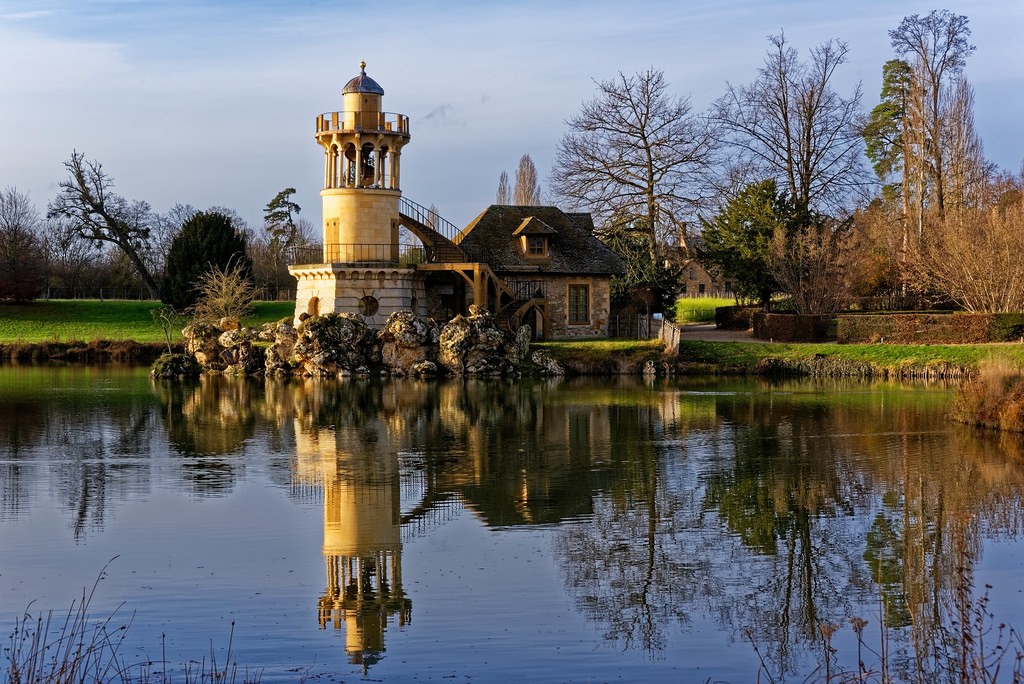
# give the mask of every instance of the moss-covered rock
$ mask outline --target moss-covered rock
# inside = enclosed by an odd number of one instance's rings
[[[202,368],[192,354],[163,354],[153,364],[150,371],[150,377],[161,379],[177,379],[196,378],[201,374]]]
[[[518,371],[516,359],[520,353],[516,344],[516,338],[500,329],[493,317],[482,307],[470,306],[470,316],[457,316],[442,328],[439,337],[438,362],[453,375],[499,376]]]
[[[420,364],[431,363],[436,358],[439,335],[438,327],[419,318],[412,311],[397,311],[391,315],[380,333],[382,363],[390,374],[399,376],[418,372],[413,369],[418,366],[422,369],[429,368]]]
[[[376,335],[371,332],[362,316],[348,313],[328,313],[323,315],[310,317],[300,324],[294,351],[294,361],[310,376],[336,376],[354,373],[369,374],[371,366],[380,361],[380,350]]]

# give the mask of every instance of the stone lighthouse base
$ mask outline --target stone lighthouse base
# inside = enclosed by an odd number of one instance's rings
[[[414,269],[376,266],[359,267],[323,264],[289,267],[289,272],[297,278],[296,305],[294,323],[298,326],[300,314],[319,315],[327,313],[358,313],[364,317],[368,325],[374,328],[382,328],[391,314],[400,310],[409,310],[421,317],[427,317],[427,302],[423,274]]]

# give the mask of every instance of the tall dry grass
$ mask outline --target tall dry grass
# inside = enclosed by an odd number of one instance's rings
[[[950,412],[950,417],[957,422],[1010,432],[1024,432],[1024,370],[1008,361],[991,360],[980,364],[978,376],[962,384],[956,392]]]

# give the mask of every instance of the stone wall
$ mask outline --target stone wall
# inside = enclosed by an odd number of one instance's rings
[[[571,276],[567,277],[551,277],[547,279],[546,289],[548,297],[548,305],[550,329],[547,336],[552,339],[604,337],[608,335],[608,322],[611,303],[610,290],[610,279],[606,276]],[[589,287],[589,321],[581,324],[569,324],[569,289],[570,285],[585,285]]]

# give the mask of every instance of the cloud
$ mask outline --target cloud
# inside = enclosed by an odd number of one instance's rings
[[[433,108],[428,113],[417,118],[424,123],[425,126],[439,128],[460,128],[465,127],[466,123],[462,116],[459,116],[456,107],[448,103],[444,103]]]
[[[17,21],[22,21],[36,19],[53,15],[54,13],[49,10],[36,10],[34,11],[27,11],[4,14],[0,15],[0,20]]]

